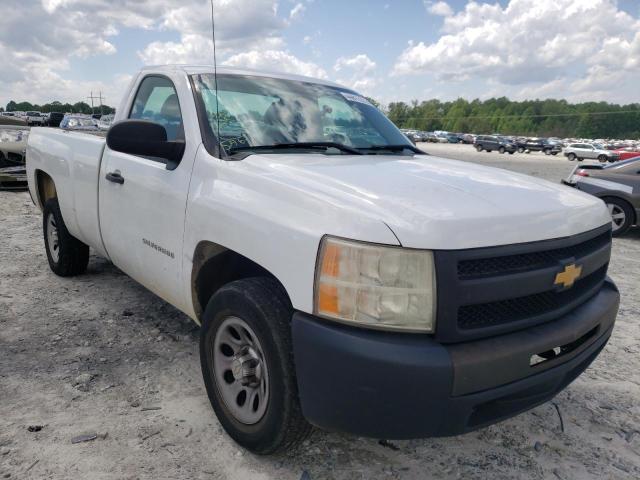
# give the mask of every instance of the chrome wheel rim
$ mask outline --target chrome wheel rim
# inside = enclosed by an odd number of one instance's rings
[[[626,220],[626,215],[623,209],[619,206],[615,204],[607,204],[608,209],[611,216],[612,222],[612,227],[613,231],[619,230],[624,224]]]
[[[245,321],[237,317],[227,317],[218,329],[213,342],[213,368],[216,385],[224,403],[235,419],[244,424],[250,425],[259,422],[265,414],[269,399],[269,377],[263,349],[255,333]]]
[[[55,219],[54,215],[50,213],[47,218],[47,240],[49,252],[53,261],[57,263],[59,259],[59,253],[60,249],[59,240],[58,230]]]

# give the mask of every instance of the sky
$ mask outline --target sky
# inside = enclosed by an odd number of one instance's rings
[[[511,0],[487,1],[447,0],[214,0],[218,64],[288,72],[330,79],[383,102],[437,99],[508,97],[512,99],[563,98],[571,102],[606,101],[621,103],[640,102],[640,0]],[[175,63],[213,64],[209,0],[1,0],[0,15],[0,107],[10,100],[43,103],[55,100],[75,102],[87,99],[91,92],[103,92],[106,104],[117,106],[133,73],[144,65]]]

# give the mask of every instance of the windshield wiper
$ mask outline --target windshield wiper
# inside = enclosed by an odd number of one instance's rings
[[[231,155],[236,152],[257,150],[258,151],[292,149],[319,149],[326,150],[330,148],[334,148],[343,152],[355,155],[363,155],[363,153],[357,149],[346,145],[334,142],[299,142],[297,143],[281,143],[270,145],[246,146],[240,146],[229,149],[228,153]]]
[[[366,150],[379,151],[386,150],[394,152],[400,152],[404,150],[409,150],[415,153],[424,154],[427,153],[412,145],[408,144],[398,144],[396,145],[373,145],[366,147],[359,148],[359,150]]]

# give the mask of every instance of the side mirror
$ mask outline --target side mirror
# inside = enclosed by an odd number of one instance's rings
[[[107,146],[112,150],[123,153],[156,159],[165,163],[168,170],[172,170],[177,167],[184,153],[185,147],[185,141],[168,141],[165,127],[157,123],[144,120],[123,120],[110,127],[106,138]]]

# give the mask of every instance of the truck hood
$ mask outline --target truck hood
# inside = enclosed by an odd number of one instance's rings
[[[601,200],[568,187],[510,171],[426,155],[410,157],[377,155],[373,156],[280,154],[276,155],[251,155],[243,161],[280,183],[353,212],[386,223],[404,247],[436,249],[458,249],[529,242],[569,236],[597,228],[611,221],[608,212]]]

